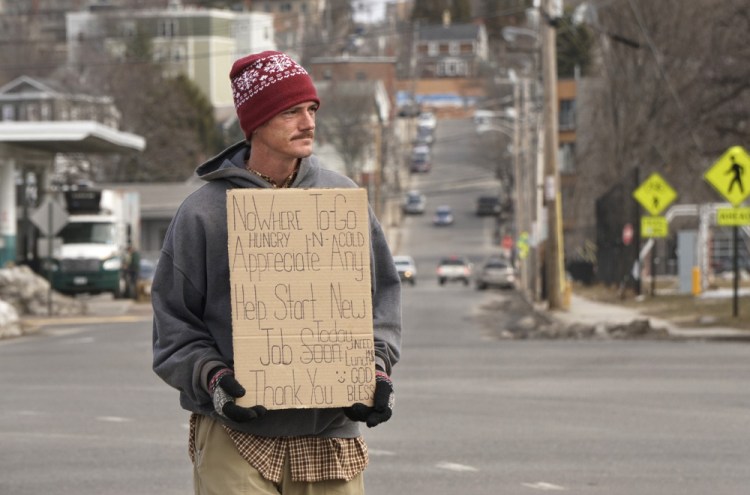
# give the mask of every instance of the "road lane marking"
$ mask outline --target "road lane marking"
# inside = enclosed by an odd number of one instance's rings
[[[472,466],[455,463],[449,462],[441,462],[435,465],[437,468],[457,472],[477,472],[480,470]]]
[[[522,486],[529,488],[545,491],[563,491],[567,490],[566,488],[561,486],[541,481],[540,482],[530,483],[522,483]]]
[[[129,422],[133,421],[132,419],[128,418],[113,416],[101,416],[95,418],[96,420],[104,422],[121,423]]]
[[[395,452],[384,450],[372,449],[368,449],[368,453],[373,456],[396,456]]]

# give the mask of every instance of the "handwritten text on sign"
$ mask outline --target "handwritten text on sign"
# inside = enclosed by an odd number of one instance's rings
[[[370,268],[370,244],[367,199],[364,189],[241,189],[227,191],[227,215],[235,374],[248,393],[237,402],[244,406],[263,405],[269,409],[342,407],[357,402],[371,404],[375,381]]]

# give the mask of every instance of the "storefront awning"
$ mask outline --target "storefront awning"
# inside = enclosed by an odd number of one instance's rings
[[[119,153],[137,151],[142,151],[146,144],[144,137],[135,134],[123,132],[94,121],[73,121],[31,122],[0,122],[0,143],[41,151],[53,153]]]

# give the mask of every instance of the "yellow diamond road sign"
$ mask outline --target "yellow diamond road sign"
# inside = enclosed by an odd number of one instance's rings
[[[735,206],[741,204],[750,193],[750,157],[745,149],[740,146],[735,146],[728,149],[703,176],[728,202]]]
[[[633,197],[652,215],[657,215],[670,205],[676,199],[677,194],[673,188],[657,173],[652,173],[633,193]]]

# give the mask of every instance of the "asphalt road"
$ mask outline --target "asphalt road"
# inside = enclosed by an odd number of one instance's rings
[[[480,292],[456,283],[438,287],[433,266],[444,253],[462,253],[476,260],[492,251],[490,221],[472,216],[474,198],[494,186],[485,167],[459,152],[460,139],[437,141],[434,171],[415,182],[428,192],[428,207],[449,202],[458,213],[455,226],[443,229],[432,227],[428,217],[408,219],[399,250],[416,258],[420,271],[418,285],[404,288],[404,340],[402,359],[393,374],[396,390],[395,416],[387,423],[364,432],[372,459],[366,474],[367,495],[530,494],[541,492],[683,495],[735,495],[747,492],[750,481],[750,414],[750,346],[744,343],[645,341],[521,341],[496,339],[494,330],[516,315],[498,313],[494,320],[476,316],[484,301],[513,296],[503,291]],[[187,455],[187,414],[178,407],[177,394],[152,374],[149,306],[133,305],[128,312],[107,318],[59,322],[29,336],[0,341],[0,495],[118,495],[191,494],[191,469]],[[441,123],[439,138],[458,135],[465,126]],[[440,154],[442,145],[450,146],[450,153]]]

